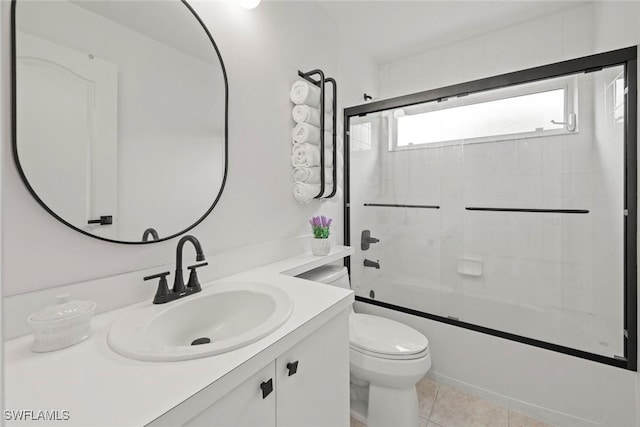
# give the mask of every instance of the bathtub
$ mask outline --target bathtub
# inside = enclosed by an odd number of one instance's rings
[[[468,323],[488,328],[609,357],[623,354],[622,322],[617,329],[615,319],[605,319],[594,314],[567,310],[557,307],[539,307],[488,295],[460,293],[434,282],[417,283],[409,280],[405,277],[382,275],[366,283],[353,282],[352,287],[358,296],[443,317],[453,318]]]

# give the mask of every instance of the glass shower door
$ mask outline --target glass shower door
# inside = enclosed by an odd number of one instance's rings
[[[357,296],[402,310],[414,310],[434,319],[447,319],[501,336],[541,343],[543,347],[572,349],[612,358],[625,355],[624,328],[624,245],[625,149],[624,66],[613,66],[594,72],[573,74],[387,110],[349,118],[350,182],[350,242],[357,250],[351,258],[351,281]]]
[[[351,119],[350,128],[351,240],[357,251],[351,258],[351,284],[358,295],[396,305],[441,315],[441,273],[440,175],[440,149],[416,152],[405,151],[395,152],[389,150],[389,139],[394,130],[390,111]],[[368,236],[377,240],[374,244]]]

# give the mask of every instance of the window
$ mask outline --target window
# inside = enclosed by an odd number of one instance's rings
[[[391,126],[395,128],[392,134],[391,149],[396,150],[446,145],[452,143],[470,143],[553,135],[577,131],[575,108],[573,100],[576,94],[575,78],[554,79],[494,90],[430,102],[394,110]]]

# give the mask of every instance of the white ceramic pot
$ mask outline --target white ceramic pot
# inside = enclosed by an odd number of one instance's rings
[[[324,256],[328,255],[332,245],[330,239],[326,238],[312,238],[311,247],[312,253],[317,256]]]
[[[47,307],[29,317],[28,322],[34,333],[34,342],[31,349],[35,352],[48,352],[71,346],[84,340],[91,335],[90,323],[96,307],[96,303],[89,301],[68,301],[68,295],[59,295],[58,303]]]

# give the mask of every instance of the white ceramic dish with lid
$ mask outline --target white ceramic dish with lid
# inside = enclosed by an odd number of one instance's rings
[[[69,301],[69,294],[57,295],[57,303],[46,307],[28,317],[28,322],[34,333],[34,342],[31,348],[33,352],[49,352],[74,345],[88,338],[91,334],[90,322],[96,308],[96,303],[91,301],[81,301],[75,300]]]

